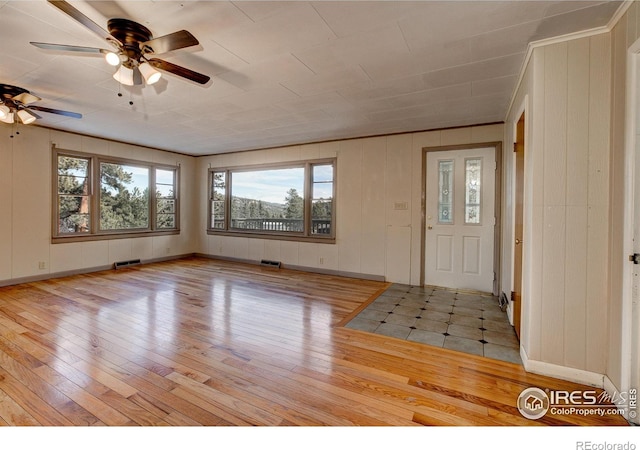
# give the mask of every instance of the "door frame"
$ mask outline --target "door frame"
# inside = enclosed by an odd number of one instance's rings
[[[527,153],[526,146],[526,133],[527,129],[526,122],[527,114],[524,108],[515,121],[513,129],[514,151],[512,155],[512,202],[512,236],[510,249],[511,261],[511,292],[509,306],[512,323],[519,341],[521,341],[523,308],[524,266],[525,204],[525,189],[526,157]],[[523,155],[521,173],[518,169],[518,156],[517,147],[521,143]],[[518,222],[523,227],[518,234]],[[519,128],[522,121],[522,129]],[[518,237],[522,240],[518,243]]]
[[[627,49],[625,120],[625,164],[624,183],[622,244],[623,254],[622,286],[621,325],[621,365],[620,369],[621,381],[620,392],[627,392],[632,386],[631,376],[634,370],[632,366],[632,359],[640,357],[640,343],[632,344],[634,327],[640,327],[640,317],[633,317],[633,265],[627,259],[629,254],[633,254],[634,244],[634,222],[635,218],[634,195],[634,189],[636,180],[635,165],[635,154],[639,145],[636,136],[640,132],[637,121],[640,116],[640,81],[636,81],[640,78],[640,38]],[[634,423],[638,423],[637,417]]]
[[[494,212],[495,219],[494,232],[494,246],[493,269],[494,273],[493,288],[493,295],[499,295],[501,271],[501,232],[502,182],[502,162],[503,154],[501,141],[492,141],[467,144],[443,146],[431,147],[422,147],[422,176],[421,199],[420,272],[420,285],[424,287],[425,281],[426,255],[426,192],[427,170],[427,152],[444,152],[454,150],[469,150],[479,148],[494,148],[496,167],[495,173]]]

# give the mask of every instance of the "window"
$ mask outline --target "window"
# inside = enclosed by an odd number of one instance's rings
[[[454,160],[440,160],[438,163],[439,183],[438,204],[438,222],[442,224],[453,224],[453,182]]]
[[[482,158],[470,158],[465,160],[465,224],[480,224],[481,204],[481,186],[482,164]]]
[[[210,211],[211,217],[210,228],[215,229],[225,229],[226,227],[226,178],[226,172],[212,172],[211,179],[211,190]]]
[[[57,200],[58,212],[57,229],[60,234],[74,233],[85,234],[90,232],[91,214],[91,191],[90,174],[91,160],[87,158],[74,157],[61,155],[58,159],[57,170]]]
[[[251,234],[263,237],[272,237],[308,240],[331,241],[335,238],[334,216],[335,178],[335,159],[274,166],[258,166],[222,169],[211,169],[209,177],[209,213],[210,221],[208,227],[209,233]]]
[[[312,192],[311,199],[311,233],[315,235],[331,234],[333,202],[333,165],[329,164],[319,164],[313,166]]]
[[[130,237],[153,234],[174,234],[179,232],[179,214],[177,188],[178,184],[179,168],[175,166],[167,166],[151,163],[54,150],[54,166],[56,170],[56,187],[54,191],[54,211],[53,242],[66,242],[74,240],[88,240],[121,237]]]
[[[110,231],[139,229],[143,230],[149,228],[149,185],[150,171],[148,167],[144,167],[114,163],[100,162],[100,231]]]
[[[175,169],[165,169],[155,168],[156,202],[156,226],[158,230],[169,230],[177,228],[177,208],[176,185],[176,173]]]

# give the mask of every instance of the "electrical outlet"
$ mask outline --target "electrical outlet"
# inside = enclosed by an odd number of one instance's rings
[[[325,258],[321,257],[319,259],[319,264],[322,265],[324,264],[324,259]]]
[[[166,250],[166,254],[170,254],[170,247],[167,247]]]
[[[41,270],[46,269],[46,262],[42,261],[39,261],[38,264],[38,269]]]

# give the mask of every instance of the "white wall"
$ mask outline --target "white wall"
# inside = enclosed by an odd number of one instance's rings
[[[508,118],[506,137],[507,147],[513,142],[513,128],[522,111],[522,105],[526,105],[525,192],[525,215],[523,275],[523,331],[521,344],[529,360],[554,366],[576,369],[587,374],[605,374],[607,365],[608,337],[609,279],[610,137],[611,36],[607,33],[589,37],[535,48]],[[505,249],[512,251],[513,234],[511,227],[504,237]],[[506,217],[513,217],[513,208],[508,200]],[[513,166],[513,158],[507,158],[510,172]]]
[[[203,157],[198,158],[197,168],[200,193],[207,192],[207,172],[209,168],[295,161],[327,157],[337,157],[336,244],[311,243],[206,234],[207,216],[207,197],[202,194],[199,200],[199,253],[255,261],[263,259],[277,260],[288,265],[367,276],[384,277],[387,281],[419,285],[420,272],[422,169],[422,148],[427,147],[501,141],[503,137],[503,125],[494,125],[356,139]],[[394,210],[394,204],[407,202],[407,210]]]
[[[194,216],[194,184],[190,181],[194,178],[195,158],[151,149],[32,126],[19,126],[19,134],[11,138],[12,128],[8,125],[0,124],[0,209],[2,216],[0,223],[0,285],[32,278],[84,270],[111,265],[116,261],[139,258],[145,260],[194,253],[196,245],[193,238]],[[177,235],[56,244],[51,244],[52,153],[51,146],[52,141],[58,148],[122,157],[130,159],[181,165],[181,233]],[[39,269],[39,262],[44,262],[45,268]]]

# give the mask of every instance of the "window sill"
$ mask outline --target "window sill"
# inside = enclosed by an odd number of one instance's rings
[[[52,237],[51,242],[53,244],[77,242],[97,241],[121,239],[137,238],[172,235],[180,234],[180,230],[175,230],[159,231],[142,231],[130,232],[108,233],[85,235],[78,235],[60,236]]]
[[[229,231],[207,230],[207,235],[214,235],[265,239],[290,241],[305,242],[328,244],[335,244],[336,241],[335,237],[308,236],[287,234],[274,232],[274,233],[239,231]]]

